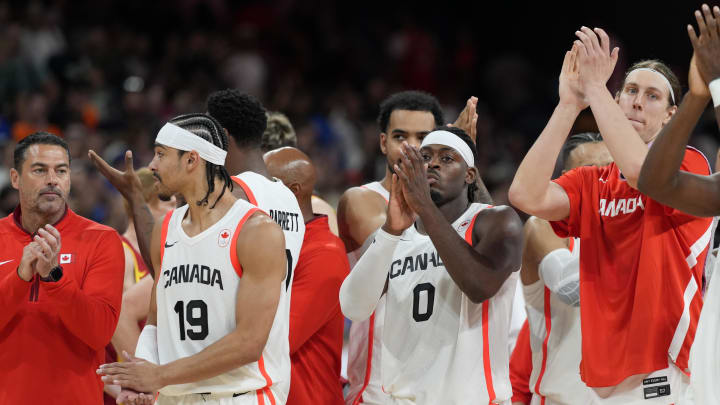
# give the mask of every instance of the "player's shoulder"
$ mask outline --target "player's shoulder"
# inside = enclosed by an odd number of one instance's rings
[[[508,232],[522,234],[523,225],[517,212],[511,207],[507,205],[486,206],[477,213],[474,229],[476,230],[495,232]]]
[[[359,186],[357,187],[353,187],[348,189],[341,195],[338,206],[338,211],[341,211],[341,207],[347,208],[348,207],[360,207],[369,206],[378,208],[384,212],[386,208],[386,201],[384,197],[377,192],[366,187]]]

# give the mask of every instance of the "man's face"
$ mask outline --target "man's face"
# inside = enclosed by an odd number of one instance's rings
[[[11,169],[11,182],[13,187],[18,190],[21,207],[24,212],[35,212],[45,216],[51,216],[65,209],[67,199],[71,184],[70,175],[69,157],[65,149],[59,145],[35,144],[28,147],[25,152],[25,159],[21,166],[21,170]]]
[[[177,179],[183,177],[181,150],[156,144],[154,148],[154,156],[148,167],[152,172],[154,176],[158,181],[156,184],[156,189],[158,193],[163,199],[167,199],[178,191],[176,184]]]
[[[596,166],[601,167],[609,165],[613,160],[604,142],[594,142],[592,143],[585,143],[579,145],[570,153],[566,167],[563,173],[577,167],[586,166]]]
[[[391,114],[386,132],[381,133],[381,137],[380,142],[382,153],[386,155],[388,164],[391,170],[394,164],[399,163],[402,155],[401,144],[405,141],[412,146],[419,148],[424,137],[434,129],[436,124],[433,114],[429,111],[394,110]]]
[[[427,170],[427,180],[429,185],[431,197],[435,204],[439,206],[458,197],[461,193],[465,191],[465,187],[475,181],[476,175],[475,169],[468,170],[468,167],[461,155],[455,149],[442,145],[427,145],[420,150],[423,161],[428,165]]]
[[[670,92],[665,82],[657,73],[641,70],[635,70],[630,73],[626,79],[622,89],[617,97],[617,102],[634,128],[646,143],[650,142],[659,132],[662,127],[668,122],[676,110],[677,106],[671,106],[669,102]]]

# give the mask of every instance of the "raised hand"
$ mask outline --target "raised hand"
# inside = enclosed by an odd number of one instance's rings
[[[691,59],[689,71],[688,75],[689,93],[708,99],[712,96],[711,95],[707,84],[703,78],[698,68],[697,63],[697,58],[694,53]]]
[[[406,202],[402,191],[402,187],[399,180],[398,176],[395,172],[392,176],[392,180],[386,220],[383,230],[391,234],[398,235],[402,234],[402,232],[413,224],[415,215]]]
[[[467,100],[465,108],[461,112],[456,120],[452,125],[461,129],[467,133],[475,143],[477,135],[477,122],[478,118],[477,109],[477,105],[478,97],[472,96]]]
[[[34,249],[36,257],[35,268],[36,272],[42,277],[47,277],[52,269],[58,265],[58,257],[61,246],[61,237],[59,232],[53,226],[48,224],[38,229],[37,235],[33,239],[30,245],[35,244]]]
[[[577,60],[578,50],[577,45],[573,45],[572,49],[566,52],[559,79],[559,93],[560,103],[574,106],[581,110],[587,108],[588,104],[582,91],[579,79]]]
[[[125,154],[125,171],[120,171],[114,168],[105,161],[92,150],[88,150],[88,156],[95,166],[101,173],[123,196],[127,200],[132,201],[132,197],[142,197],[142,186],[139,178],[134,170],[132,152],[128,150]]]
[[[696,33],[692,25],[687,26],[688,34],[694,50],[694,59],[702,79],[705,83],[709,83],[715,79],[720,77],[720,7],[717,6],[713,7],[712,12],[707,4],[703,4],[701,10],[695,10],[695,17],[698,24],[699,36]],[[693,90],[692,83],[690,83],[692,92]],[[692,73],[692,62],[691,64],[691,75]]]
[[[580,39],[573,41],[577,48],[577,60],[579,71],[579,78],[584,94],[590,87],[601,86],[605,87],[614,70],[618,58],[619,50],[617,46],[610,52],[610,40],[605,31],[599,28],[592,30],[583,26],[580,30],[575,32],[576,36]]]
[[[400,163],[395,165],[395,170],[399,178],[405,200],[412,211],[419,214],[425,208],[429,205],[434,205],[430,195],[430,188],[428,182],[428,172],[427,167],[419,151],[415,148],[404,142],[402,146],[403,153]]]

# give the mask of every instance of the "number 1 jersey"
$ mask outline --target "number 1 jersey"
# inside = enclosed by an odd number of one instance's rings
[[[158,349],[160,364],[164,364],[196,354],[233,331],[236,326],[236,308],[237,292],[242,279],[242,269],[236,256],[236,241],[245,221],[259,209],[245,200],[237,200],[224,217],[209,228],[195,236],[189,237],[182,228],[181,223],[188,210],[187,204],[167,214],[163,224],[161,242],[161,272],[156,289],[157,309]],[[280,298],[269,336],[260,360],[212,378],[192,383],[165,386],[160,392],[168,397],[195,393],[230,394],[258,391],[257,395],[273,396],[283,404],[289,388],[290,368],[288,333],[289,295],[284,281],[276,286],[280,292]],[[246,308],[250,313],[254,308]]]
[[[421,234],[412,226],[403,233],[394,253],[389,273],[388,289],[386,295],[382,358],[382,389],[404,404],[473,404],[506,403],[512,395],[509,377],[509,365],[508,339],[513,299],[518,273],[512,273],[495,296],[481,303],[473,303],[459,288],[451,278],[429,236]],[[451,225],[468,244],[472,242],[472,230],[477,214],[488,205],[474,203]]]

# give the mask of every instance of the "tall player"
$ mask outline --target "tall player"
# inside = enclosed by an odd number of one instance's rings
[[[188,114],[173,119],[160,130],[156,138],[155,155],[149,166],[164,187],[183,196],[187,205],[170,212],[162,223],[154,227],[152,238],[152,258],[156,276],[156,284],[151,303],[151,313],[136,350],[139,357],[126,362],[102,365],[98,372],[105,375],[102,380],[141,392],[161,391],[157,404],[243,404],[284,403],[289,389],[290,366],[288,348],[289,294],[286,290],[287,268],[283,233],[277,224],[253,205],[232,195],[232,180],[223,166],[228,145],[227,137],[219,123],[206,114]]]
[[[286,251],[290,273],[288,288],[292,279],[292,273],[297,263],[305,231],[305,226],[300,208],[294,195],[280,180],[270,178],[262,158],[263,154],[260,145],[263,133],[267,124],[265,109],[253,96],[229,89],[212,93],[209,97],[207,103],[209,114],[221,123],[229,138],[228,154],[226,166],[229,173],[239,173],[231,179],[238,185],[232,190],[235,196],[250,202],[264,211],[280,225],[285,235]],[[132,155],[130,151],[126,152],[126,166],[124,172],[113,169],[93,151],[89,151],[89,156],[99,170],[123,195],[131,209],[138,239],[138,244],[144,259],[149,260],[149,237],[155,221],[142,196],[142,188],[139,180],[133,169]]]
[[[507,340],[517,276],[510,276],[519,268],[522,225],[516,213],[508,206],[494,207],[473,202],[476,176],[474,143],[461,129],[442,127],[424,137],[419,151],[406,142],[402,144],[401,163],[395,164],[386,221],[341,287],[340,300],[344,314],[354,320],[368,319],[383,295],[386,301],[382,342],[382,388],[390,397],[386,403],[405,404],[430,404],[507,403],[511,396],[508,368]]]
[[[338,220],[339,236],[345,245],[352,268],[367,247],[373,233],[385,222],[389,190],[393,171],[392,166],[400,161],[402,153],[402,143],[406,142],[412,146],[419,147],[424,137],[436,127],[443,124],[443,115],[439,102],[430,94],[417,91],[404,91],[392,95],[381,103],[378,121],[380,132],[380,149],[387,159],[385,175],[382,180],[349,189],[341,196],[338,206]],[[382,324],[384,305],[383,300],[377,305],[375,314],[367,320],[352,323],[350,330],[347,373],[350,385],[346,398],[346,405],[355,405],[359,403],[382,404],[384,396],[379,380],[379,361],[381,348],[379,338],[382,334]],[[475,128],[477,118],[476,107],[477,98],[468,99],[466,107],[456,123],[469,131]]]
[[[692,27],[688,25],[688,32],[695,52],[690,69],[689,84],[690,90],[683,100],[673,120],[663,129],[650,149],[639,176],[638,186],[641,191],[667,205],[695,215],[708,216],[720,216],[720,175],[700,176],[686,172],[683,168],[687,142],[698,119],[705,109],[711,95],[716,117],[720,123],[720,59],[720,7],[714,6],[711,14],[710,6],[702,5],[702,13],[696,10],[695,15],[698,24],[699,36]],[[691,386],[696,404],[709,404],[720,403],[720,388],[717,383],[720,367],[717,357],[717,345],[720,334],[717,321],[720,304],[719,277],[715,273],[710,278],[701,315],[698,324],[696,338],[692,348],[690,362],[691,374]]]
[[[519,209],[549,221],[559,237],[579,237],[581,241],[580,276],[582,355],[580,370],[583,381],[591,387],[597,403],[676,403],[683,400],[688,384],[687,370],[689,353],[702,303],[700,285],[712,227],[711,220],[690,216],[666,206],[640,193],[635,187],[648,146],[676,111],[675,101],[681,94],[676,79],[665,65],[656,61],[635,64],[627,74],[622,87],[614,98],[605,85],[617,61],[618,49],[610,50],[609,39],[603,30],[582,27],[572,50],[566,53],[560,78],[560,101],[546,127],[521,163],[509,191],[510,200]],[[553,161],[547,157],[557,155],[576,117],[589,104],[614,163],[602,168],[588,166],[575,169],[552,181]],[[687,150],[682,169],[698,174],[707,174],[711,171],[705,158],[699,151]]]
[[[580,240],[576,239],[562,239],[556,236],[548,222],[536,217],[530,217],[524,225],[524,243],[521,273],[521,278],[528,317],[532,355],[532,372],[527,382],[533,395],[532,404],[560,405],[589,404],[592,398],[588,388],[581,380],[578,372],[581,354],[579,279]],[[563,173],[581,166],[606,166],[613,161],[599,133],[582,133],[571,136],[562,148]]]

